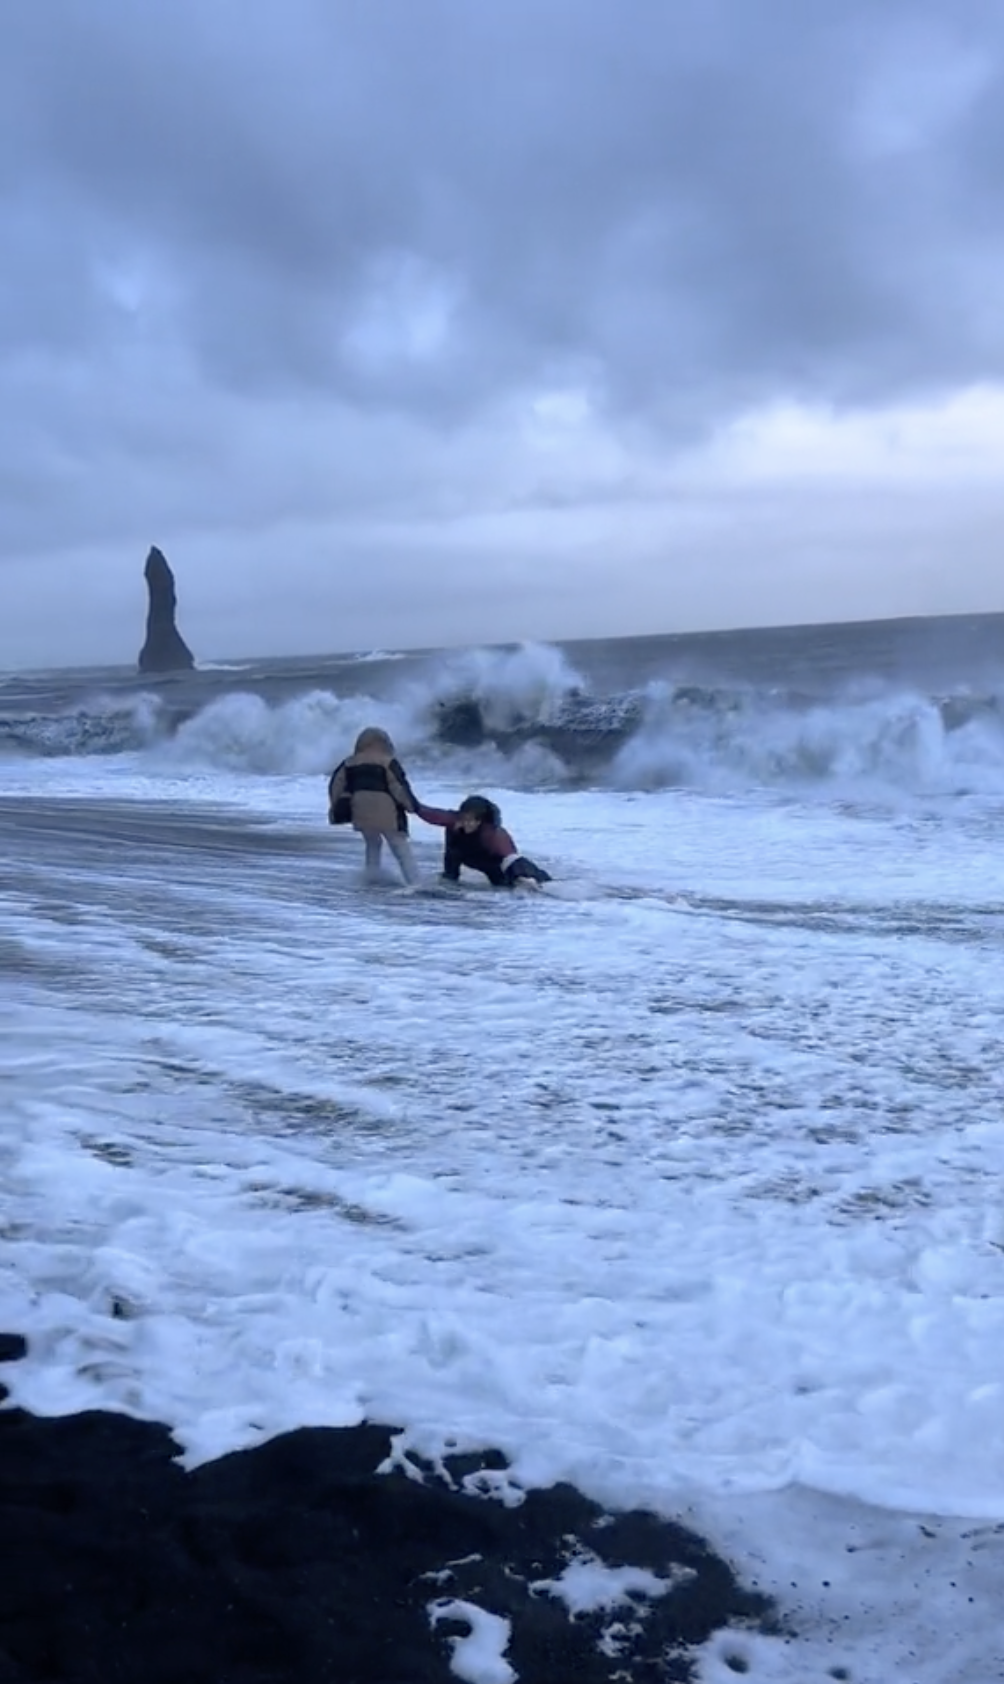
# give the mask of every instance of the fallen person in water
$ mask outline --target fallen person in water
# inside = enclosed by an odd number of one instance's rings
[[[474,795],[466,798],[457,810],[436,809],[420,803],[416,805],[416,814],[426,823],[446,828],[442,876],[448,881],[459,882],[462,867],[483,873],[494,887],[536,887],[551,880],[550,874],[519,851],[511,835],[502,825],[502,815],[497,805],[484,796]]]

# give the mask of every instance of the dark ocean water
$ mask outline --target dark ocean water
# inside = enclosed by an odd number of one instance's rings
[[[59,757],[150,751],[181,736],[193,762],[256,771],[321,771],[359,721],[367,698],[414,759],[431,750],[491,748],[521,758],[514,781],[532,784],[570,777],[649,787],[701,781],[703,767],[758,783],[878,774],[923,783],[934,759],[947,759],[937,742],[964,734],[947,751],[949,787],[984,787],[1004,772],[1004,615],[982,615],[489,648],[265,658],[203,665],[197,672],[150,680],[128,667],[13,673],[0,678],[0,755]]]
[[[853,680],[875,680],[941,691],[993,687],[1004,677],[1004,613],[798,626],[568,642],[557,645],[600,695],[618,693],[660,679],[801,689],[820,696]],[[345,693],[382,689],[406,672],[429,673],[457,656],[454,648],[412,652],[339,653],[279,658],[254,656],[160,679],[141,678],[133,665],[24,671],[0,675],[0,703],[4,708],[60,711],[77,706],[98,692],[125,697],[152,690],[185,707],[198,706],[226,689],[245,686],[273,701],[333,682]]]

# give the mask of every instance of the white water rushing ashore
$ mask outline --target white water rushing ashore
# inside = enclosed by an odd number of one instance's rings
[[[500,1447],[525,1485],[566,1478],[600,1500],[688,1518],[802,1613],[806,1634],[790,1656],[764,1638],[746,1640],[752,1678],[822,1680],[843,1664],[854,1683],[990,1684],[1001,1668],[998,1615],[1004,1497],[1004,1092],[998,1063],[1004,1005],[1004,881],[999,800],[830,803],[692,793],[501,793],[516,837],[560,879],[554,894],[525,901],[480,891],[422,896],[360,888],[356,842],[325,830],[317,778],[173,774],[136,755],[105,761],[8,765],[2,785],[3,1217],[0,1324],[28,1333],[33,1354],[10,1378],[14,1401],[42,1414],[104,1405],[170,1423],[192,1464],[300,1424],[400,1421],[427,1454],[451,1445]],[[705,1684],[735,1676],[713,1645],[700,1660]],[[416,826],[420,862],[434,876],[437,836]]]

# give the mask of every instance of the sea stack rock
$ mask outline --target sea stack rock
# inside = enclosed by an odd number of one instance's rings
[[[139,657],[139,672],[146,674],[161,674],[194,669],[194,657],[178,631],[176,623],[176,593],[173,573],[162,551],[154,545],[149,551],[144,570],[149,596],[149,602],[145,642]]]

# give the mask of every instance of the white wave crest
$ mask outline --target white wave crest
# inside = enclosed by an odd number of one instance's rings
[[[196,671],[200,673],[217,672],[238,672],[254,670],[255,662],[225,662],[199,661],[196,665]]]
[[[465,698],[476,702],[489,731],[505,732],[519,725],[542,725],[556,717],[564,700],[585,684],[557,648],[527,644],[515,650],[474,650],[447,657],[431,673],[405,686],[391,699],[360,695],[341,697],[328,690],[316,690],[273,706],[251,692],[232,692],[213,701],[180,726],[174,738],[158,752],[172,766],[195,765],[262,774],[319,774],[329,771],[349,751],[360,729],[377,724],[389,732],[400,754],[428,754],[433,744],[440,705]],[[538,767],[549,782],[561,773],[555,757],[542,748],[525,753],[526,771]]]
[[[720,699],[719,706],[694,705],[666,685],[649,689],[643,722],[614,758],[608,781],[622,789],[653,788],[683,784],[704,787],[827,785],[955,793],[961,791],[1004,792],[1004,731],[1000,718],[986,715],[949,730],[937,702],[917,695],[900,693],[800,708],[771,705],[753,694]]]
[[[447,658],[424,701],[426,712],[432,705],[466,698],[476,702],[489,732],[506,732],[522,726],[545,725],[555,722],[568,698],[587,689],[586,681],[572,666],[563,652],[553,645],[526,643],[514,649],[474,649]]]
[[[316,690],[274,706],[255,694],[244,692],[231,693],[212,702],[180,727],[172,741],[160,750],[161,759],[172,766],[195,765],[262,774],[326,774],[350,751],[357,734],[368,725],[377,724],[388,731],[402,754],[415,745],[415,722],[398,706],[363,695],[340,698],[327,690]]]
[[[148,766],[176,774],[191,769],[270,775],[324,775],[350,750],[360,730],[371,724],[386,728],[406,765],[446,772],[450,782],[541,789],[583,780],[625,791],[687,786],[722,792],[766,788],[829,792],[1004,795],[1004,697],[960,694],[939,700],[904,690],[859,688],[817,703],[780,691],[653,683],[643,694],[596,698],[561,650],[551,645],[525,644],[512,649],[482,648],[430,657],[418,674],[405,673],[388,693],[340,695],[325,687],[272,703],[250,689],[226,691],[172,731],[175,717],[158,696],[97,697],[84,708],[59,716],[12,716],[0,721],[0,735],[7,753],[65,756],[143,752]],[[445,714],[466,702],[473,707],[468,747],[448,746]]]

